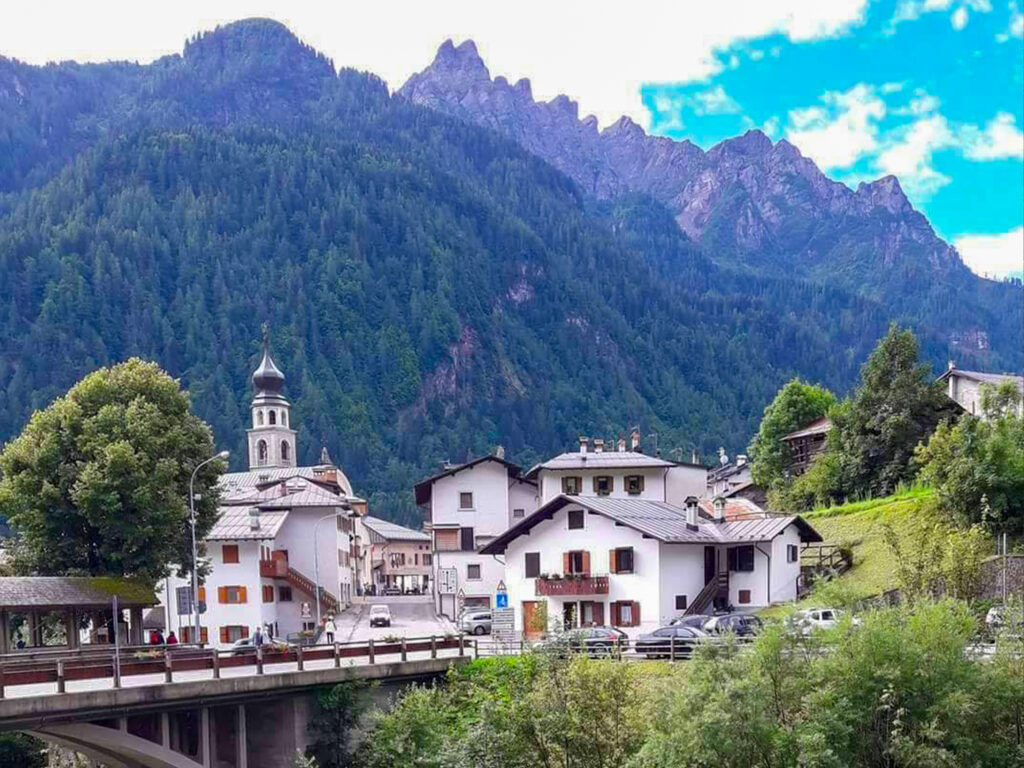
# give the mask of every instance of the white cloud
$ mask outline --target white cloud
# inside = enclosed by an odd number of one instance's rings
[[[425,2],[418,0],[380,0],[370,3],[311,0],[179,0],[173,3],[143,3],[136,0],[94,0],[88,4],[38,0],[6,3],[0,25],[0,52],[35,63],[64,59],[91,61],[121,59],[148,61],[165,54],[179,52],[187,36],[247,16],[268,16],[288,24],[303,40],[333,58],[335,64],[376,72],[395,89],[430,62],[438,46],[447,38],[475,40],[492,73],[515,79],[530,77],[536,97],[547,99],[566,92],[579,102],[581,114],[595,113],[603,126],[626,114],[643,123],[648,119],[638,90],[641,83],[674,83],[702,81],[722,69],[721,52],[738,45],[775,35],[802,42],[841,35],[864,21],[869,0],[718,0],[713,3],[658,2],[641,11],[623,12],[621,4],[584,2],[580,0],[520,0],[513,9],[498,10],[490,3],[468,0]]]
[[[774,139],[779,135],[780,127],[780,119],[776,116],[772,116],[765,121],[761,129],[766,135],[773,139]]]
[[[738,103],[727,94],[722,86],[719,84],[709,89],[692,94],[690,102],[694,111],[697,115],[720,114],[735,114],[741,111]]]
[[[996,277],[1003,277],[1024,271],[1024,227],[1019,227],[1009,232],[995,235],[964,235],[954,239],[954,245],[968,267],[978,274]]]
[[[1024,132],[1016,126],[1015,116],[1008,113],[999,113],[981,130],[974,126],[966,126],[961,133],[961,141],[965,156],[970,159],[982,161],[1015,158],[1024,160]]]
[[[986,13],[991,12],[992,8],[991,0],[960,0],[956,2],[952,0],[900,0],[888,27],[888,32],[893,32],[896,26],[902,22],[913,21],[929,13],[947,11],[954,8],[950,17],[950,21],[955,30],[961,30],[966,26],[969,19],[969,11],[974,11],[978,13]]]
[[[1015,0],[1009,3],[1010,18],[1006,31],[996,35],[996,40],[1001,43],[1005,43],[1012,38],[1024,39],[1024,14]]]
[[[969,16],[967,8],[965,6],[961,6],[954,11],[950,18],[953,28],[957,30],[962,30],[967,24]]]
[[[825,170],[850,167],[862,158],[874,154],[878,147],[879,121],[886,116],[886,105],[872,86],[862,83],[844,92],[828,92],[821,97],[825,107],[817,106],[794,110],[789,113],[789,126],[786,138]]]
[[[932,115],[920,119],[901,129],[876,159],[875,164],[881,173],[897,175],[906,193],[918,201],[926,199],[951,181],[950,177],[936,170],[932,165],[933,153],[954,146],[955,139],[945,118],[940,115]]]

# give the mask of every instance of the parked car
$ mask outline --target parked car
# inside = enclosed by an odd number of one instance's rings
[[[702,631],[696,628],[676,625],[660,628],[649,634],[644,635],[637,639],[634,645],[635,650],[649,658],[688,658],[692,655],[694,648],[707,639],[707,635]]]
[[[458,623],[458,627],[461,632],[470,633],[476,635],[491,634],[492,616],[491,611],[487,611],[471,611],[463,613],[460,618]]]
[[[712,617],[704,625],[703,631],[708,634],[719,635],[730,632],[740,637],[751,637],[760,633],[763,628],[763,622],[756,616],[748,614],[725,614]]]
[[[388,606],[379,604],[371,606],[369,616],[369,622],[371,627],[376,627],[380,626],[387,627],[391,627],[391,614]]]
[[[286,637],[288,645],[292,647],[299,646],[305,647],[310,646],[317,645],[322,633],[320,630],[305,630],[289,633]]]
[[[994,636],[1006,626],[1008,620],[1006,608],[1001,605],[995,605],[990,608],[986,615],[985,621],[986,627],[990,635]],[[1018,612],[1016,619],[1013,623],[1019,629],[1024,629],[1024,620]]]
[[[681,616],[677,617],[670,622],[670,626],[684,626],[703,630],[705,624],[714,617],[708,615],[691,615],[687,616]]]
[[[553,653],[584,652],[593,657],[602,657],[610,655],[614,648],[625,650],[629,645],[629,639],[625,632],[613,627],[605,626],[594,626],[568,630],[563,634],[559,634],[547,640],[542,647],[546,652]]]
[[[826,630],[837,626],[843,617],[843,612],[837,609],[829,608],[813,608],[799,611],[795,613],[790,621],[795,630],[806,635],[816,630]],[[852,620],[854,624],[860,624],[860,619],[854,617]]]
[[[388,586],[383,589],[383,596],[401,596],[403,593],[400,587],[394,586]]]
[[[249,655],[255,653],[254,637],[250,637],[239,639],[232,644],[230,651],[233,655]],[[283,646],[291,646],[287,641],[277,638],[264,635],[262,639],[261,647],[266,648],[270,646],[282,647]]]

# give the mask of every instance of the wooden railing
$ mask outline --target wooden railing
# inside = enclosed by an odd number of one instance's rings
[[[576,596],[609,594],[609,581],[608,576],[584,575],[568,575],[558,579],[535,579],[536,596],[556,596],[571,595]]]
[[[287,578],[289,569],[287,560],[279,558],[273,558],[268,560],[260,560],[259,567],[261,578]]]
[[[727,572],[719,572],[715,577],[708,581],[692,602],[688,606],[685,610],[683,615],[700,615],[704,613],[709,606],[711,606],[716,596],[720,594],[728,595],[729,585],[729,577]]]
[[[302,573],[294,568],[288,567],[287,581],[294,587],[316,599],[316,586],[314,582]],[[340,603],[336,597],[321,586],[319,589],[321,604],[331,611],[336,612],[340,611]]]

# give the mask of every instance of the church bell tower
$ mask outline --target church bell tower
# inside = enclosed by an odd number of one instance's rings
[[[263,353],[261,363],[251,376],[255,392],[251,407],[252,424],[248,432],[249,469],[292,467],[296,465],[296,431],[290,427],[290,405],[283,393],[285,377],[272,360],[269,349],[269,327],[263,324]]]

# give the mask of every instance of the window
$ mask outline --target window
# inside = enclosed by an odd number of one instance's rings
[[[247,591],[245,586],[222,586],[218,588],[218,602],[221,604],[241,604],[247,602]]]
[[[675,595],[675,610],[686,610],[688,604],[686,595]]]
[[[459,529],[434,529],[434,543],[436,551],[458,551],[460,548]]]
[[[563,559],[563,566],[566,574],[589,574],[590,570],[590,556],[589,552],[583,551],[572,551],[564,554]]]
[[[276,413],[274,410],[270,410],[272,411],[269,411],[269,424],[271,425],[275,425],[276,423]]]
[[[638,602],[632,601],[618,601],[611,603],[611,621],[614,626],[631,627],[640,625],[640,607]]]
[[[463,551],[475,551],[474,536],[474,529],[470,527],[465,527],[460,529],[460,549]]]
[[[584,529],[584,510],[569,510],[568,515],[568,530]]]
[[[799,558],[799,553],[797,545],[789,544],[791,545],[787,545],[787,562],[797,562]]]
[[[274,602],[274,587],[271,585],[262,585],[262,602],[266,603],[270,603]]]
[[[232,545],[226,544],[222,546],[222,562],[225,564],[235,564],[239,563],[239,552],[238,545]]]
[[[459,497],[459,509],[473,509],[473,496],[472,492],[460,492]]]
[[[536,552],[532,552],[524,554],[524,573],[526,578],[533,578],[539,576],[540,572],[540,555]]]
[[[261,466],[267,464],[268,456],[267,444],[265,440],[259,440],[257,446],[257,463]]]
[[[193,627],[189,626],[181,626],[179,629],[179,641],[183,643],[194,643],[193,634]],[[208,637],[208,627],[200,626],[200,642],[206,644],[209,642]]]
[[[582,478],[578,476],[566,476],[562,478],[562,493],[569,495],[577,495],[581,492],[582,486]]]
[[[481,580],[481,566],[478,564],[467,564],[467,580]]]
[[[612,476],[604,476],[593,476],[593,490],[596,495],[609,495],[614,489],[614,481]]]
[[[521,519],[525,517],[525,510],[521,508],[517,508],[513,510],[513,519]]]
[[[418,566],[419,564],[419,555],[418,553],[414,553],[414,565]]]
[[[626,493],[633,495],[637,495],[643,492],[644,488],[644,476],[640,475],[629,475],[624,478]]]
[[[432,566],[432,555],[426,553],[422,555],[422,562],[424,566]]]
[[[611,573],[622,574],[634,573],[634,551],[632,547],[611,549],[609,560],[610,565],[609,569]]]
[[[750,604],[751,600],[751,590],[747,589],[742,589],[738,591],[738,603],[742,605]]]
[[[283,462],[290,462],[290,446],[288,441],[281,441],[281,457]]]
[[[282,410],[281,415],[281,421],[282,425],[287,426],[287,412]]]
[[[728,549],[728,566],[730,571],[739,572],[752,572],[754,569],[754,547],[751,545],[745,545]]]
[[[245,638],[249,636],[248,626],[241,625],[220,626],[220,639],[221,643],[232,643]]]
[[[257,426],[262,426],[264,423],[264,416],[262,410],[258,411],[257,412],[256,418],[257,422]]]
[[[278,586],[278,602],[292,602],[292,588],[289,586]]]

